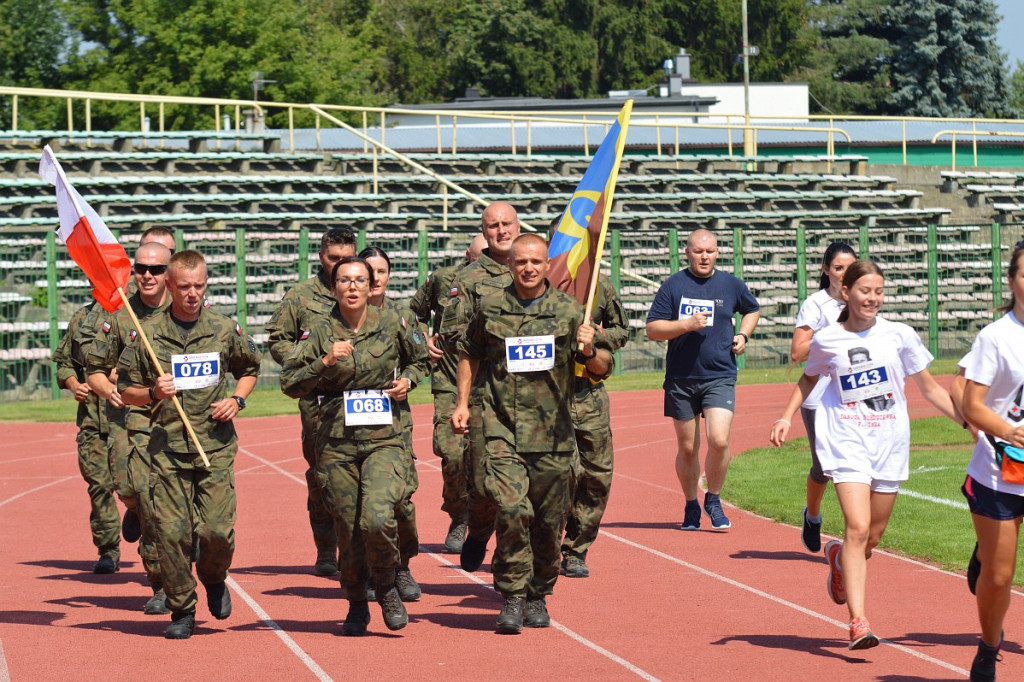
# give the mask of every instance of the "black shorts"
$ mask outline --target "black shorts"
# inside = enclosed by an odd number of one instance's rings
[[[965,480],[961,490],[967,500],[971,513],[984,517],[1002,521],[1017,519],[1024,515],[1024,496],[1017,495],[993,490],[979,483],[968,475]]]
[[[725,378],[701,379],[666,379],[663,386],[665,392],[664,403],[664,416],[683,421],[691,420],[708,408],[722,408],[734,412],[736,379],[731,377]]]

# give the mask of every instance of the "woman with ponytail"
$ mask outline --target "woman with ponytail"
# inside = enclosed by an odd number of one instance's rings
[[[807,298],[800,307],[791,344],[791,359],[793,363],[802,363],[807,360],[812,337],[818,331],[836,322],[844,305],[842,297],[842,279],[846,269],[856,260],[856,254],[851,246],[843,242],[833,242],[826,249],[823,257],[819,290]],[[821,550],[821,503],[827,488],[828,479],[824,474],[815,451],[816,443],[814,424],[815,411],[830,380],[826,377],[821,377],[814,390],[801,405],[800,413],[808,436],[812,462],[806,481],[806,504],[802,513],[802,542],[808,551],[815,553]]]
[[[933,357],[910,326],[885,319],[878,314],[884,298],[885,279],[880,268],[870,261],[857,260],[843,274],[841,293],[846,304],[836,323],[817,332],[810,341],[807,366],[780,419],[773,425],[769,439],[777,446],[785,441],[793,415],[824,374],[831,379],[815,415],[817,453],[824,475],[832,479],[844,520],[844,539],[830,541],[824,548],[829,567],[827,589],[833,602],[848,605],[851,650],[875,647],[879,642],[866,617],[866,561],[880,541],[888,523],[901,483],[909,477],[910,426],[905,393],[906,378],[913,378],[925,399],[952,419],[957,418],[949,394],[937,384],[927,369]]]

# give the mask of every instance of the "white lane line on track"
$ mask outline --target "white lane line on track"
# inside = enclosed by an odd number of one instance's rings
[[[47,454],[0,461],[0,465],[4,465],[22,462],[40,460],[50,458],[63,458],[71,456],[77,456],[77,451],[69,451],[65,452]]]
[[[77,476],[67,476],[29,490],[14,495],[4,500],[0,501],[0,507],[1,507],[20,498],[31,494],[55,485],[63,483],[70,480],[74,480],[78,478]]]
[[[254,599],[232,578],[228,577],[226,582],[247,604],[255,613],[258,618],[265,624],[280,638],[287,648],[293,652],[314,675],[317,679],[323,682],[332,682],[332,678],[323,670],[309,654],[302,649],[288,633],[284,631]]]
[[[266,459],[257,455],[247,448],[243,447],[239,447],[238,451],[249,456],[290,479],[305,486],[306,482],[304,477],[300,478],[282,468],[276,463]],[[293,457],[285,461],[293,461]]]
[[[966,502],[937,497],[901,488],[899,492],[899,495],[927,501],[932,503],[939,504],[963,510],[969,510],[969,506]]]
[[[659,678],[654,676],[612,652],[589,640],[553,619],[550,622],[553,627],[577,642],[589,648],[628,670],[644,680],[651,682],[659,682]],[[476,575],[465,571],[455,565],[447,558],[432,552],[422,552],[435,560],[443,566],[456,569],[457,573],[471,580],[476,583],[493,591],[493,587]]]
[[[2,640],[0,640],[0,682],[10,682],[10,674],[6,659],[6,656],[3,647]]]
[[[660,551],[632,541],[602,529],[600,534],[634,548],[648,553],[734,587],[748,592],[811,617],[839,627],[845,632],[848,628],[848,624],[740,582],[690,563]],[[969,677],[969,671],[914,650],[908,647],[894,643],[884,639],[880,639],[881,643],[897,650],[961,675]]]

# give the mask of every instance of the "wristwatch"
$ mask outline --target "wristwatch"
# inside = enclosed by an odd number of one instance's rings
[[[246,400],[239,396],[233,394],[232,399],[237,403],[239,411],[243,410],[246,406]]]

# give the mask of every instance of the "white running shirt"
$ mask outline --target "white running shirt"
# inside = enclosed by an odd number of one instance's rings
[[[799,309],[795,324],[796,328],[807,326],[815,334],[825,327],[835,323],[844,307],[844,303],[833,298],[826,289],[820,289],[806,299]],[[821,398],[830,383],[830,378],[826,375],[820,377],[815,387],[802,404],[803,408],[813,410],[819,406]]]
[[[980,331],[973,344],[970,352],[961,361],[967,379],[989,387],[985,404],[1008,423],[1014,425],[1024,424],[1024,410],[1021,403],[1024,390],[1024,327],[1010,311],[998,320],[989,324]],[[1024,496],[1024,486],[1003,481],[995,456],[994,449],[982,431],[979,436],[966,472],[980,484],[997,491]]]
[[[893,322],[878,316],[874,325],[864,332],[851,333],[840,324],[830,325],[813,336],[805,373],[810,376],[828,374],[831,380],[815,416],[817,454],[825,475],[839,468],[855,470],[877,480],[900,481],[908,479],[910,429],[905,393],[905,378],[926,369],[933,358],[914,330],[905,324]]]

